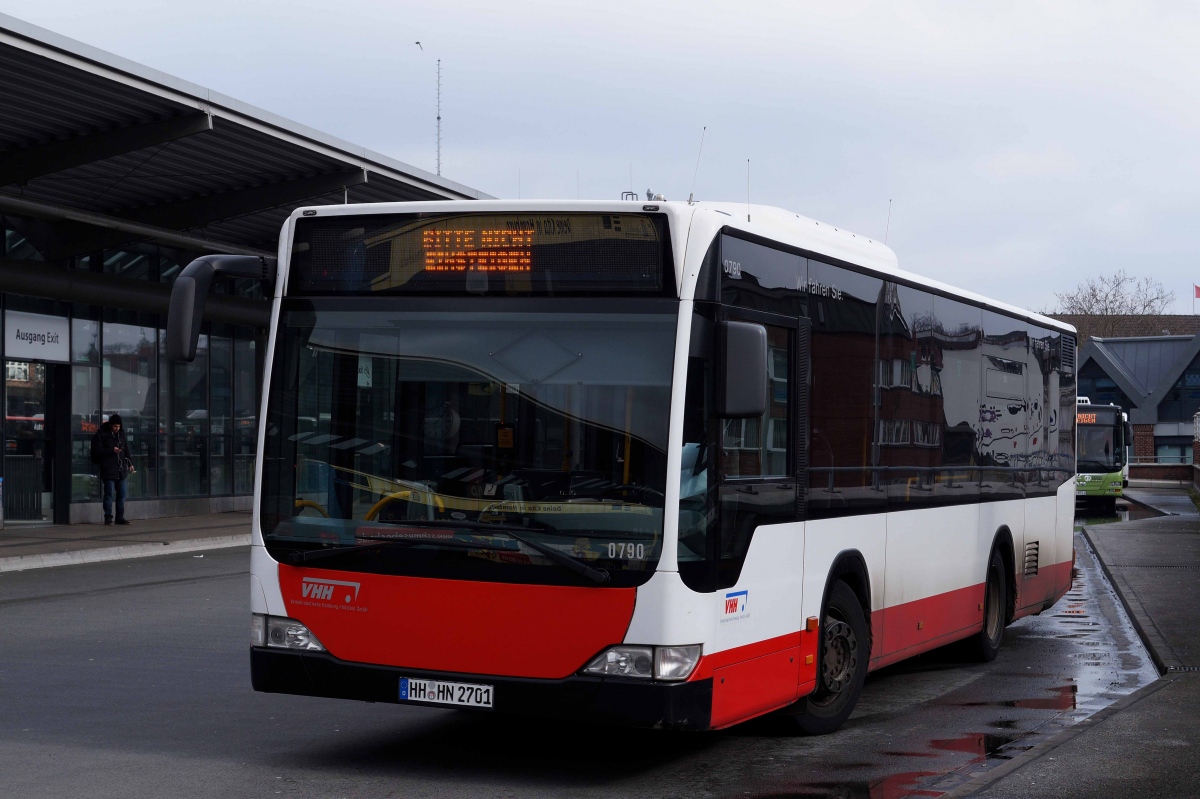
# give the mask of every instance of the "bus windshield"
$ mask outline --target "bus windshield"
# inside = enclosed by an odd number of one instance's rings
[[[284,562],[311,557],[319,568],[489,581],[586,584],[546,547],[610,575],[604,585],[636,585],[650,577],[661,547],[670,390],[676,325],[674,304],[645,300],[652,312],[567,314],[552,313],[348,311],[323,309],[321,301],[298,301],[281,314],[278,355],[272,369],[262,491],[262,530],[271,555]]]
[[[1078,429],[1078,455],[1077,468],[1082,473],[1111,473],[1123,468],[1123,460],[1115,442],[1116,427],[1106,425],[1080,425]]]

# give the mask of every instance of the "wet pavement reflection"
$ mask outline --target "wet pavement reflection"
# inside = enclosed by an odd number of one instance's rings
[[[1161,512],[1124,498],[1117,501],[1114,510],[1108,511],[1098,506],[1081,502],[1077,502],[1075,518],[1075,531],[1087,526],[1127,521],[1134,521],[1163,515]]]
[[[868,797],[872,799],[941,795],[1033,747],[1156,678],[1157,673],[1083,538],[1076,536],[1077,561],[1071,590],[1058,604],[1040,616],[1020,620],[1007,630],[1004,648],[994,663],[983,666],[964,660],[955,647],[944,648],[874,674],[869,680],[862,703],[844,730],[828,739],[793,740],[795,778],[761,791],[731,790],[716,795],[788,797]],[[853,750],[859,763],[851,763],[842,755]]]

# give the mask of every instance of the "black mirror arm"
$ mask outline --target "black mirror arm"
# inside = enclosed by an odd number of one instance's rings
[[[190,363],[194,361],[204,309],[213,278],[217,274],[238,278],[265,280],[273,274],[275,258],[247,255],[216,255],[200,256],[185,267],[172,285],[168,314],[166,337],[167,356],[173,361]]]

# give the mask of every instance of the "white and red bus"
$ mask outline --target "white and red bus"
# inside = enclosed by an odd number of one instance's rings
[[[607,721],[651,727],[715,729],[778,710],[805,732],[831,732],[849,717],[868,671],[963,638],[985,659],[994,658],[1007,623],[1049,607],[1069,589],[1075,488],[1075,337],[1071,326],[904,272],[883,244],[779,209],[720,203],[485,201],[315,207],[294,212],[281,234],[260,436],[252,553],[252,680],[259,691]],[[206,291],[215,272],[258,277],[264,265],[247,256],[210,256],[194,262],[174,286],[167,347],[175,359],[193,355]]]

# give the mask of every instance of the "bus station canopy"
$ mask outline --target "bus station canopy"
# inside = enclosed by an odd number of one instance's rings
[[[195,252],[230,251],[257,254],[274,253],[282,220],[299,204],[488,198],[478,191],[214,92],[0,13],[0,169],[0,216],[20,218],[21,232],[51,263],[144,241]]]

